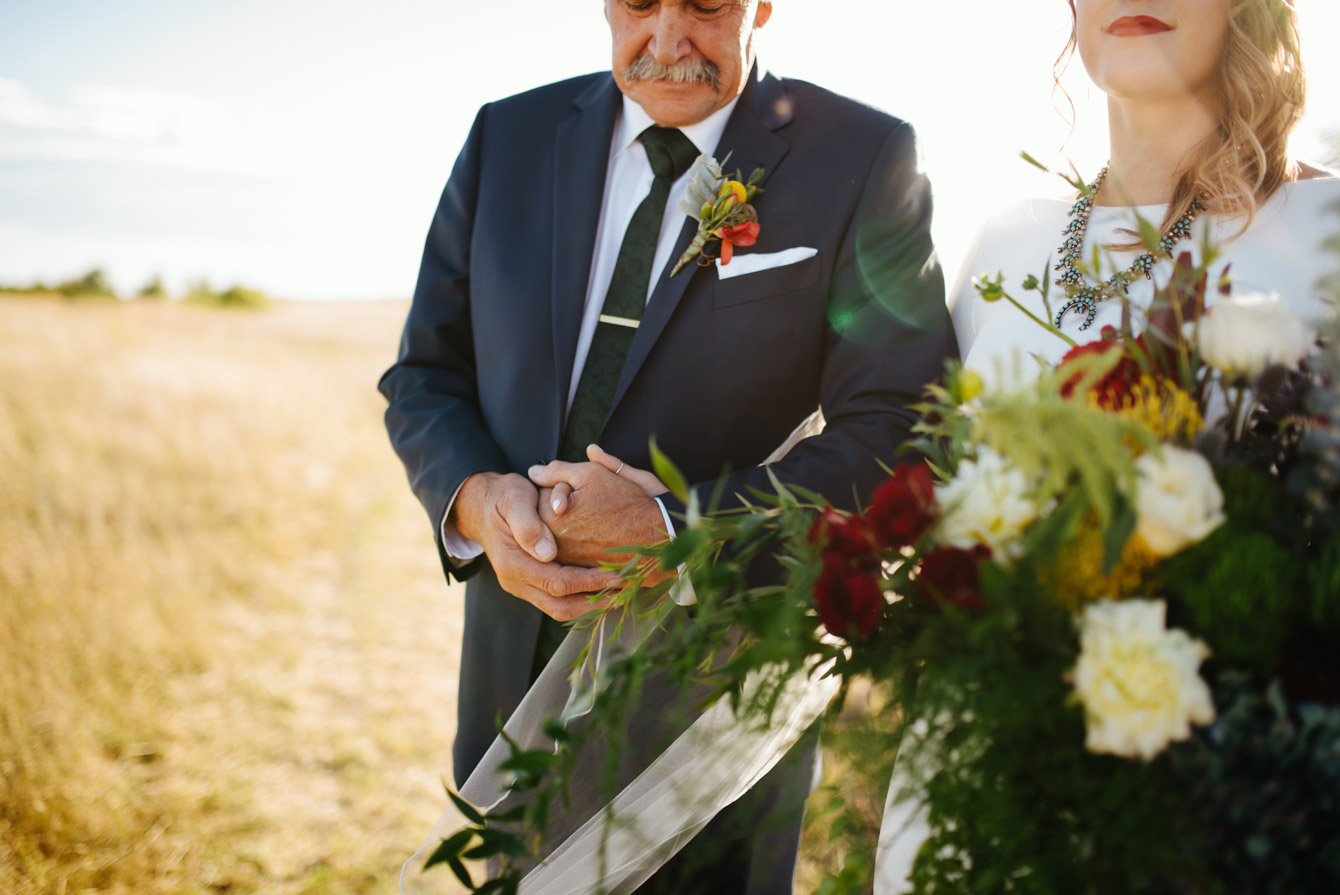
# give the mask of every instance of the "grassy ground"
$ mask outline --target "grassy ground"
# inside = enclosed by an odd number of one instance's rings
[[[262,313],[220,312],[160,303],[110,304],[0,298],[0,848],[0,891],[8,893],[385,893],[397,868],[440,810],[454,708],[460,597],[442,584],[426,521],[411,498],[381,429],[375,380],[393,354],[403,305],[294,305]]]
[[[108,303],[0,296],[0,892],[16,895],[88,892],[146,895],[253,892],[314,895],[393,891],[396,871],[442,809],[441,778],[449,768],[461,619],[460,596],[442,583],[428,526],[386,441],[374,382],[394,354],[403,304],[283,304],[263,313],[221,311],[162,302]],[[824,791],[817,795],[796,890],[808,892],[844,862],[850,848],[830,843]],[[828,763],[831,781],[849,776],[851,768],[840,760]]]

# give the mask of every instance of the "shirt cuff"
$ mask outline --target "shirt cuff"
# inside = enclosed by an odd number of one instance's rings
[[[672,599],[677,605],[684,606],[694,605],[698,602],[690,577],[685,575],[686,565],[681,563],[677,570],[677,579],[671,588],[670,594]],[[672,542],[676,535],[676,530],[670,513],[661,499],[656,496],[655,500],[662,513],[668,537]]]
[[[470,563],[484,553],[484,548],[477,542],[462,535],[456,527],[448,521],[457,498],[464,483],[463,481],[453,494],[443,514],[440,526],[441,541],[447,556],[456,568],[460,568]]]

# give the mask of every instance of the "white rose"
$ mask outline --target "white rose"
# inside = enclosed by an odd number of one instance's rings
[[[1201,354],[1207,364],[1227,375],[1252,377],[1274,363],[1293,367],[1310,351],[1315,342],[1315,335],[1277,294],[1247,293],[1218,300],[1200,322],[1198,341]]]
[[[1135,506],[1137,517],[1136,533],[1158,557],[1169,556],[1205,538],[1225,521],[1223,510],[1224,498],[1209,463],[1198,453],[1166,445],[1159,453],[1148,452],[1135,461],[1138,476]]]
[[[979,448],[976,460],[962,460],[954,478],[947,484],[936,488],[937,500],[945,510],[936,530],[939,543],[966,549],[981,543],[990,547],[998,560],[1012,559],[1018,556],[1018,541],[1025,528],[1038,516],[1037,504],[1028,496],[1033,487],[1028,477],[1001,455],[990,448]]]
[[[1192,724],[1208,725],[1215,716],[1210,690],[1198,673],[1199,665],[1209,654],[1205,645],[1182,631],[1165,629],[1165,603],[1156,600],[1102,601],[1085,609],[1081,624],[1081,653],[1073,675],[1076,692],[1086,712],[1086,747],[1093,752],[1151,759],[1171,742],[1189,738]]]

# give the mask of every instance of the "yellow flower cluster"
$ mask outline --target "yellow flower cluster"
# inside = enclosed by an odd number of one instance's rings
[[[1105,548],[1102,532],[1095,521],[1084,525],[1079,534],[1060,551],[1053,566],[1045,571],[1043,577],[1044,584],[1056,594],[1064,606],[1072,612],[1077,612],[1085,605],[1101,598],[1120,598],[1143,591],[1159,559],[1141,537],[1134,535],[1128,540],[1120,560],[1107,576],[1102,574]]]
[[[1194,399],[1189,393],[1166,380],[1160,381],[1145,373],[1132,388],[1130,394],[1113,412],[1142,426],[1161,441],[1188,446],[1204,426],[1204,421]],[[1093,403],[1097,404],[1097,398],[1090,398]]]

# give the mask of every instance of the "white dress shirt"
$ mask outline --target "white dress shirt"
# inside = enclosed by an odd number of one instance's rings
[[[625,232],[638,207],[650,192],[655,177],[639,137],[644,130],[655,123],[639,104],[624,96],[611,145],[601,212],[567,403],[570,411],[612,278]],[[661,226],[647,294],[648,301],[659,279],[655,274],[665,269],[672,256],[682,253],[687,246],[677,245],[686,216],[678,206],[687,193],[689,178],[686,172],[672,184]],[[738,98],[699,123],[679,128],[701,153],[714,154]],[[448,556],[460,566],[482,554],[482,545],[461,535],[449,519],[459,488],[445,511],[441,524],[442,541]],[[668,512],[658,499],[668,533],[673,537],[674,527]]]

